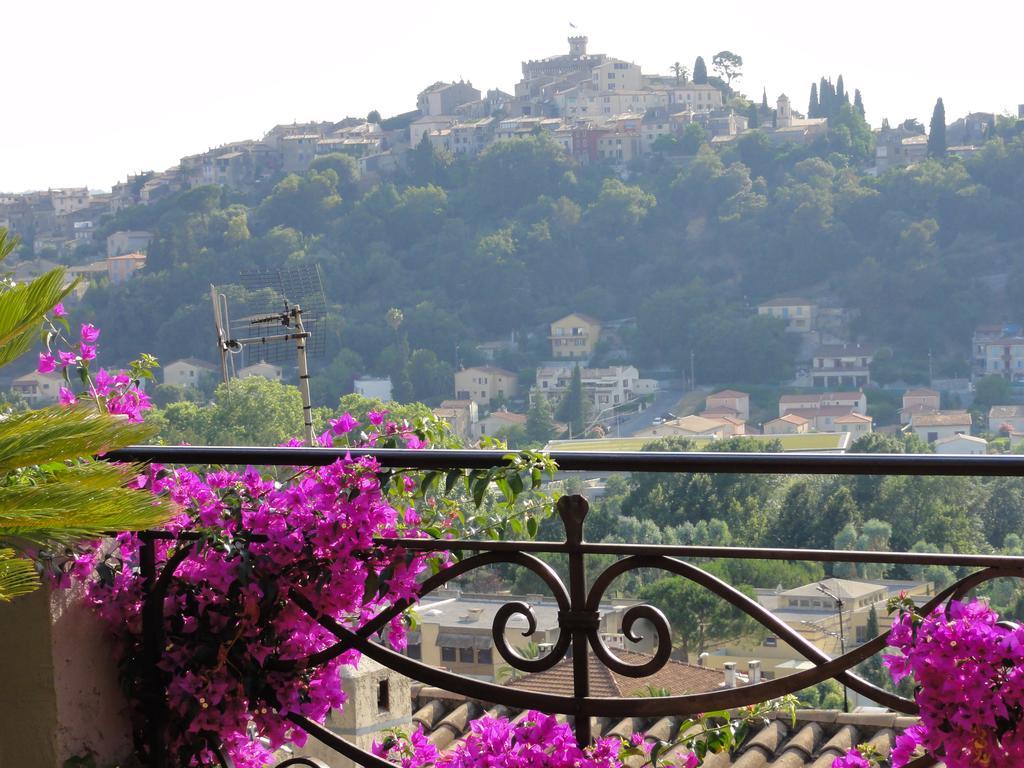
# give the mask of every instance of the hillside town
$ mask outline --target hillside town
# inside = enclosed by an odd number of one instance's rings
[[[755,130],[777,146],[806,146],[829,131],[827,116],[805,116],[785,93],[770,100],[766,91],[756,104],[740,96],[722,76],[709,76],[702,57],[692,73],[679,64],[673,75],[645,74],[640,65],[600,53],[589,53],[587,36],[570,36],[568,52],[522,63],[522,78],[510,93],[495,88],[483,92],[466,81],[432,83],[416,96],[416,109],[387,119],[373,112],[367,119],[347,118],[337,122],[298,122],[273,126],[261,139],[241,140],[181,158],[179,164],[165,170],[131,175],[106,193],[82,187],[20,193],[0,193],[0,226],[32,242],[35,254],[70,252],[77,243],[89,242],[99,217],[136,205],[149,205],[180,191],[213,184],[244,192],[280,173],[303,173],[317,157],[340,152],[355,157],[364,178],[385,178],[408,163],[408,153],[424,143],[455,156],[475,157],[495,142],[540,133],[548,135],[579,163],[607,162],[626,170],[631,162],[656,153],[672,158],[674,147],[694,136],[720,146]],[[919,126],[903,125],[892,128],[886,120],[875,133],[874,173],[909,165],[927,158],[927,137]],[[996,114],[976,111],[947,125],[948,153],[969,157],[995,130]],[[145,233],[126,233],[133,252],[145,252]],[[849,105],[840,77],[835,98]],[[737,77],[725,62],[716,72]],[[108,256],[121,255],[120,243],[113,250]],[[816,84],[811,105],[818,99]]]

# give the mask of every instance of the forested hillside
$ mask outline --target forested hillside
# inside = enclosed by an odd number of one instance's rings
[[[326,359],[315,362],[314,398],[333,406],[355,374],[372,372],[410,381],[414,398],[430,402],[448,394],[452,363],[473,361],[473,342],[542,330],[541,325],[575,309],[604,319],[636,317],[637,329],[623,340],[634,363],[682,368],[693,349],[703,381],[774,383],[792,375],[793,351],[778,321],[756,316],[752,306],[771,296],[827,291],[857,313],[853,336],[893,350],[888,376],[922,380],[930,350],[937,376],[965,373],[971,331],[978,321],[1021,320],[1019,300],[1024,287],[1024,137],[1009,135],[990,141],[974,157],[931,160],[874,178],[858,170],[871,155],[872,136],[863,119],[847,108],[827,137],[810,148],[775,148],[757,131],[719,148],[703,143],[694,155],[653,156],[622,178],[603,165],[578,166],[544,135],[495,143],[476,160],[454,160],[423,145],[411,152],[408,170],[382,183],[359,178],[356,164],[345,155],[324,155],[304,175],[290,175],[248,198],[215,186],[198,188],[151,206],[127,209],[102,226],[99,236],[123,228],[155,231],[145,271],[123,285],[94,288],[87,293],[81,312],[103,327],[108,361],[127,359],[143,349],[168,361],[188,354],[212,360],[214,349],[207,285],[235,283],[241,270],[316,262],[321,266],[331,312]],[[544,356],[544,331],[516,355],[498,362],[524,370]],[[386,322],[389,308],[400,308],[404,318],[398,333]]]

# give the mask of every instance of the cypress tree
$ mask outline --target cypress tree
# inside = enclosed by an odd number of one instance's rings
[[[830,84],[823,76],[819,83],[818,91],[819,97],[819,117],[829,117],[832,106],[830,98]]]
[[[936,157],[944,157],[947,148],[946,139],[945,111],[942,97],[938,98],[934,108],[929,128],[928,140],[927,147],[929,156]]]
[[[700,55],[696,59],[693,70],[693,80],[694,84],[702,85],[708,83],[708,77],[706,64]]]
[[[815,118],[819,117],[820,107],[819,105],[817,84],[812,83],[810,93],[808,112],[808,118]]]
[[[865,117],[865,112],[862,100],[861,92],[857,89],[855,89],[854,102],[854,109],[856,113],[860,115],[861,119]]]
[[[769,107],[767,97],[766,88],[763,88],[761,108],[766,111],[770,108]]]
[[[751,104],[748,110],[747,116],[748,118],[748,128],[754,129],[759,127],[759,120],[758,109],[755,104]]]
[[[570,431],[573,437],[582,437],[586,426],[587,414],[587,402],[583,391],[580,366],[576,365],[573,370],[568,391],[563,398],[558,410],[558,417],[569,423]]]
[[[840,74],[837,81],[836,90],[836,97],[839,107],[844,103],[848,103],[848,97],[845,90],[843,76]]]

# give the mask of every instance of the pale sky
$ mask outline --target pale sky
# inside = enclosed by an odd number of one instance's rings
[[[978,4],[946,1],[828,3],[799,0],[784,3],[744,0],[729,2],[621,2],[558,0],[408,2],[181,0],[166,2],[143,0],[6,0],[3,10],[3,119],[0,123],[0,192],[67,186],[107,189],[129,173],[167,168],[183,157],[235,140],[258,138],[275,123],[360,116],[375,108],[386,116],[415,108],[415,94],[434,81],[465,78],[482,90],[499,87],[510,92],[520,76],[520,61],[566,52],[570,22],[590,38],[589,50],[636,62],[647,73],[667,73],[676,59],[691,68],[695,57],[729,49],[743,56],[745,65],[739,88],[758,100],[765,86],[771,102],[784,91],[803,112],[812,80],[842,73],[848,90],[861,89],[869,122],[877,126],[885,116],[895,123],[913,115],[927,125],[936,97],[943,96],[948,120],[971,111],[1015,112],[1024,97],[1020,43],[1024,6],[1017,0]]]

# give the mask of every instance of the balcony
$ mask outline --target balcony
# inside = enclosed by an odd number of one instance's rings
[[[504,709],[535,709],[570,717],[579,743],[586,743],[618,722],[654,728],[700,712],[736,708],[796,692],[830,679],[892,711],[887,716],[801,714],[792,742],[812,740],[806,756],[825,755],[826,736],[857,733],[885,742],[891,732],[911,724],[918,705],[860,677],[850,670],[885,647],[885,631],[876,637],[850,636],[830,654],[767,608],[700,566],[706,559],[793,561],[971,568],[975,571],[922,600],[924,612],[993,579],[1024,576],[1024,557],[1001,555],[680,545],[662,546],[590,542],[585,535],[589,504],[581,495],[562,496],[557,507],[564,535],[560,541],[377,540],[421,552],[456,551],[464,558],[423,582],[420,598],[427,598],[457,577],[494,564],[515,565],[535,572],[558,604],[556,635],[548,655],[528,660],[507,644],[504,630],[525,618],[529,635],[535,622],[533,607],[523,602],[507,602],[494,615],[491,628],[496,654],[515,671],[535,673],[561,668],[563,687],[556,692],[540,692],[469,677],[422,663],[409,655],[403,655],[372,640],[408,603],[400,602],[355,631],[322,618],[296,593],[290,598],[338,638],[336,645],[299,664],[314,664],[350,649],[422,685],[447,692],[470,707],[463,712],[484,712],[484,702],[499,702]],[[613,674],[620,680],[647,677],[671,662],[673,631],[663,612],[653,605],[633,604],[622,615],[622,633],[631,641],[638,630],[651,633],[653,653],[645,659],[624,651],[601,625],[598,609],[616,578],[641,569],[653,569],[683,577],[745,613],[766,632],[765,657],[777,656],[782,645],[793,649],[805,660],[791,665],[792,674],[761,677],[761,661],[744,685],[735,685],[735,667],[725,667],[734,684],[697,693],[646,696],[602,695],[592,688],[595,674]],[[559,452],[550,454],[562,471],[798,475],[1021,477],[1024,473],[1024,456],[998,456],[778,454],[734,453],[603,453]],[[292,448],[144,447],[111,453],[111,460],[168,464],[214,464],[288,467],[328,465],[344,454],[373,456],[385,467],[422,470],[481,469],[502,465],[504,451]],[[152,555],[156,542],[167,535],[155,531],[144,538],[143,574],[147,581],[143,629],[149,690],[145,720],[149,725],[142,751],[151,766],[170,766],[161,748],[161,724],[167,716],[161,703],[162,591],[170,574],[157,572]],[[336,732],[296,714],[287,717],[331,750],[357,764],[384,768],[389,764],[346,741]],[[791,746],[786,725],[777,720],[765,729],[776,734],[771,753],[780,755]],[[537,557],[542,554],[563,556],[568,564],[567,579],[560,576]],[[588,564],[597,558],[613,561],[588,579]],[[813,630],[835,635],[835,626],[818,616]]]

